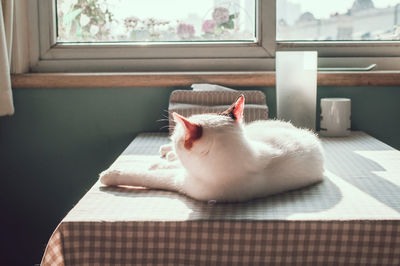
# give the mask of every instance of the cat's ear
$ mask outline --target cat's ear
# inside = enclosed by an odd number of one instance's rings
[[[182,124],[185,130],[185,147],[189,149],[190,149],[194,141],[198,139],[202,136],[202,127],[199,125],[191,122],[186,118],[180,115],[175,112],[172,113],[175,122],[178,123]]]
[[[229,116],[233,119],[239,122],[242,122],[243,118],[243,114],[245,98],[243,94],[237,98],[237,99],[227,110],[220,114]]]

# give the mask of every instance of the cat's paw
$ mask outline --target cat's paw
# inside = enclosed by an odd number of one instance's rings
[[[167,153],[166,157],[167,161],[172,162],[172,161],[176,161],[178,159],[176,153],[173,151],[171,151]]]
[[[161,146],[160,145],[159,153],[161,157],[166,157],[168,153],[172,151],[173,147],[172,148],[172,144],[165,144]]]
[[[101,173],[100,172],[99,179],[102,184],[109,186],[116,185],[117,185],[117,179],[120,174],[120,171],[107,169]]]

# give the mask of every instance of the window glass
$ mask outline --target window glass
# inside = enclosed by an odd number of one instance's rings
[[[279,41],[368,41],[391,40],[400,40],[400,0],[341,0],[331,1],[309,0],[277,0],[277,24],[276,39]]]
[[[57,42],[170,42],[237,41],[252,42],[256,41],[256,0],[145,0],[56,0],[57,14]]]

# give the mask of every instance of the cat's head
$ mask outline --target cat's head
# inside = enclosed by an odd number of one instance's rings
[[[214,142],[220,138],[225,138],[242,132],[243,112],[245,99],[242,94],[228,109],[221,113],[209,114],[204,114],[194,115],[188,118],[182,116],[176,113],[173,113],[173,117],[176,124],[174,132],[171,138],[174,143],[176,151],[182,162],[184,157],[190,154],[193,159],[193,157],[205,156],[209,153],[213,146]]]

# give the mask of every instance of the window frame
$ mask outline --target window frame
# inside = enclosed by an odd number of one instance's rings
[[[205,43],[175,44],[151,44],[147,46],[123,44],[57,44],[55,40],[55,0],[29,0],[31,41],[30,46],[30,72],[155,72],[208,71],[270,71],[275,69],[275,51],[318,51],[318,67],[363,67],[373,64],[377,64],[376,70],[400,70],[400,41],[369,41],[359,42],[355,41],[304,42],[275,41],[276,29],[276,0],[257,0],[257,33],[258,41],[254,43]]]
[[[366,67],[373,64],[377,64],[374,70],[400,70],[400,41],[331,41],[325,42],[303,41],[278,41],[276,47],[276,51],[318,51],[318,67],[325,68],[349,68],[350,72],[352,68]]]

